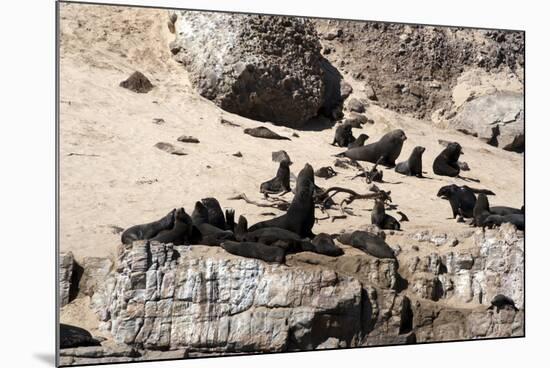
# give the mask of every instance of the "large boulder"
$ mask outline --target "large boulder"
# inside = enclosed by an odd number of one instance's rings
[[[60,253],[59,258],[59,294],[60,306],[62,307],[69,303],[71,294],[71,290],[73,275],[73,271],[75,263],[73,254],[69,251],[70,252]]]
[[[317,115],[325,101],[325,81],[323,69],[328,67],[322,65],[321,46],[313,24],[308,20],[303,18],[185,11],[173,11],[170,18],[175,20],[174,24],[176,39],[169,45],[176,60],[182,63],[189,73],[190,80],[199,93],[227,111],[260,121],[268,121],[292,127],[299,127],[309,119]]]

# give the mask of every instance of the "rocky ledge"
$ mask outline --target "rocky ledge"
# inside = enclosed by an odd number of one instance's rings
[[[95,283],[90,276],[79,282],[94,286],[79,291],[91,296],[91,307],[100,319],[99,328],[112,336],[100,346],[62,349],[62,360],[71,364],[96,362],[158,359],[178,357],[306,350],[516,336],[524,335],[523,288],[523,233],[506,224],[495,230],[475,230],[456,238],[427,232],[402,236],[398,259],[378,259],[342,244],[345,254],[335,258],[307,252],[288,256],[285,264],[277,265],[231,255],[218,247],[194,246],[176,246],[154,242],[136,242],[132,245],[120,245],[116,265],[109,273],[94,272]],[[505,294],[514,300],[519,310],[490,308],[490,301],[496,294]],[[64,267],[65,279],[70,279],[70,267]],[[424,248],[423,256],[415,255],[420,247]],[[91,264],[102,264],[97,260]]]

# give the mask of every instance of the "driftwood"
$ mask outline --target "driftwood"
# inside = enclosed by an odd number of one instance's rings
[[[278,198],[268,197],[273,203],[262,203],[251,200],[243,193],[227,199],[230,200],[243,200],[247,203],[260,207],[269,208],[275,208],[284,211],[286,211],[290,205],[290,203],[284,199]]]

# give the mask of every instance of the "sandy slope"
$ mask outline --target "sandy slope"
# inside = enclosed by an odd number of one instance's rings
[[[224,207],[234,207],[237,214],[245,214],[251,223],[267,217],[259,215],[266,210],[240,201],[227,201],[228,197],[244,192],[252,199],[261,199],[258,185],[274,176],[278,165],[271,161],[271,151],[285,149],[294,161],[292,169],[295,175],[307,161],[316,168],[334,164],[334,154],[343,151],[331,145],[334,129],[297,131],[300,137],[289,142],[257,139],[244,134],[241,129],[258,126],[258,122],[227,113],[193,92],[182,66],[172,60],[167,46],[173,37],[166,28],[166,12],[149,9],[118,8],[63,4],[61,12],[61,88],[60,123],[61,145],[60,159],[61,251],[72,250],[78,260],[85,256],[113,256],[120,237],[111,226],[125,227],[157,219],[176,206],[184,206],[190,212],[195,201],[208,196],[216,196]],[[408,137],[399,160],[406,159],[415,145],[425,145],[424,164],[427,180],[405,177],[390,170],[384,170],[384,179],[392,184],[381,184],[382,189],[391,190],[393,200],[412,221],[402,225],[406,233],[424,229],[458,232],[468,228],[449,219],[451,212],[448,203],[436,197],[437,190],[448,183],[465,184],[463,180],[434,176],[430,165],[442,149],[437,139],[455,140],[461,143],[471,170],[464,175],[482,180],[469,185],[491,189],[498,195],[490,199],[492,204],[519,206],[523,205],[523,156],[491,147],[476,139],[459,133],[434,129],[430,123],[402,116],[375,106],[369,106],[367,113],[376,123],[363,129],[374,141],[390,129],[403,128]],[[334,232],[370,223],[371,201],[356,201],[351,205],[358,216],[332,222],[324,220],[315,225],[314,232]],[[135,70],[144,72],[157,88],[147,94],[136,94],[117,85]],[[339,176],[328,180],[317,179],[317,184],[323,187],[335,185],[350,187],[360,192],[367,192],[366,184],[359,180],[349,181],[355,171],[337,169]],[[162,141],[184,148],[188,156],[173,156],[157,149],[154,144]],[[175,141],[181,135],[191,135],[200,139],[200,144],[186,144]],[[294,130],[265,124],[280,134],[291,136]],[[237,128],[219,124],[221,115],[243,127]],[[353,97],[364,97],[351,78],[346,78],[356,88]],[[158,126],[151,121],[161,117],[166,123]],[[238,151],[243,153],[242,159],[231,155]],[[355,136],[362,132],[354,128]]]

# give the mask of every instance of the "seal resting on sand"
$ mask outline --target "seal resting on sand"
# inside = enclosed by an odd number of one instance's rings
[[[460,167],[458,163],[458,160],[461,154],[463,154],[461,145],[456,142],[451,142],[435,159],[433,165],[433,170],[436,175],[454,177],[458,176],[460,173]]]
[[[400,154],[404,142],[407,138],[403,130],[399,129],[390,132],[381,137],[379,141],[360,147],[352,148],[335,156],[340,157],[347,157],[353,160],[360,161],[365,161],[373,163],[378,163],[390,167],[395,166],[395,161]]]
[[[400,230],[400,223],[392,216],[385,213],[384,202],[378,199],[377,199],[373,208],[371,215],[371,223],[378,226],[381,229],[396,230]]]
[[[86,346],[100,346],[100,342],[92,337],[92,335],[86,330],[82,328],[74,326],[61,323],[60,326],[60,349],[79,347]]]
[[[404,175],[410,176],[414,176],[422,178],[422,156],[425,151],[425,148],[421,146],[416,146],[413,150],[408,160],[403,162],[398,163],[395,168],[395,171]]]
[[[255,137],[267,139],[284,140],[291,140],[290,138],[281,136],[280,135],[265,127],[257,127],[255,128],[248,128],[244,129],[244,133],[252,136]]]
[[[464,218],[473,218],[473,211],[476,201],[475,193],[482,193],[486,195],[495,195],[492,191],[484,189],[477,189],[466,186],[459,186],[452,184],[440,188],[437,194],[438,197],[448,200],[451,206],[453,217],[461,216]]]
[[[344,123],[337,126],[332,144],[332,145],[342,147],[346,147],[355,141],[355,137],[353,136],[352,129],[352,125]]]
[[[291,191],[290,184],[290,168],[289,170],[290,161],[284,160],[280,161],[278,170],[275,177],[265,182],[260,185],[260,192],[266,194],[287,193]]]

